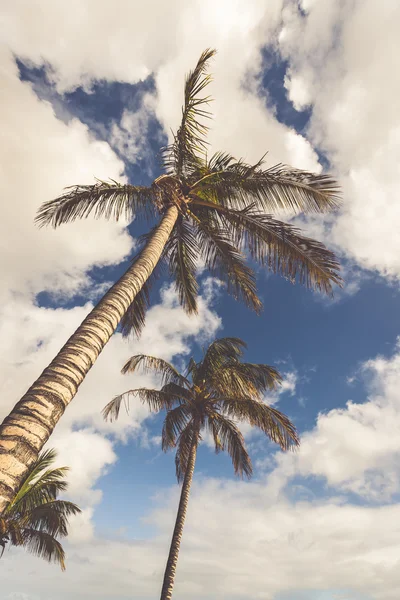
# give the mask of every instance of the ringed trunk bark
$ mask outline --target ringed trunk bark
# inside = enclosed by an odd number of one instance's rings
[[[160,600],[170,600],[172,596],[176,569],[183,530],[187,509],[196,460],[198,434],[195,433],[189,458],[188,464],[183,483],[178,510],[167,563],[165,571]]]
[[[0,515],[16,493],[31,464],[36,460],[40,451],[47,440],[90,369],[115,330],[126,311],[156,266],[178,216],[177,206],[171,206],[167,210],[159,225],[133,265],[125,273],[110,289],[84,320],[50,364],[28,390],[0,426]]]

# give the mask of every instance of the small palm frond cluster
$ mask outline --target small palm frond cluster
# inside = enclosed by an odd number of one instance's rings
[[[167,410],[162,433],[162,447],[164,451],[176,447],[176,473],[179,481],[183,481],[193,440],[200,439],[201,431],[208,431],[213,438],[216,452],[225,450],[230,454],[236,475],[250,477],[252,473],[251,461],[246,449],[243,437],[237,425],[238,420],[257,427],[284,450],[299,446],[299,441],[295,427],[284,414],[262,401],[266,392],[275,390],[281,384],[282,378],[276,369],[267,365],[242,362],[241,358],[246,344],[238,338],[222,338],[212,342],[199,363],[190,358],[185,375],[180,374],[172,365],[161,359],[145,355],[135,355],[123,366],[122,373],[134,373],[140,368],[146,373],[151,371],[161,378],[161,389],[140,388],[131,390],[114,398],[103,410],[104,419],[114,420],[118,418],[122,402],[128,408],[130,399],[137,398],[155,412]]]
[[[204,121],[211,116],[207,109],[211,97],[202,94],[212,78],[206,73],[208,62],[216,52],[208,49],[201,56],[195,69],[187,76],[181,122],[171,144],[162,150],[164,173],[148,187],[99,181],[95,184],[70,188],[59,198],[43,204],[37,216],[37,222],[41,225],[50,224],[56,226],[92,214],[118,220],[122,215],[130,221],[134,216],[161,217],[170,205],[176,205],[180,211],[173,231],[160,261],[169,267],[170,276],[174,279],[181,303],[188,313],[197,312],[198,283],[196,277],[199,259],[205,264],[210,273],[225,282],[228,293],[259,313],[262,306],[257,294],[255,273],[246,263],[246,255],[250,255],[253,260],[294,282],[298,281],[308,287],[331,295],[333,285],[341,285],[338,262],[334,254],[317,241],[303,236],[298,229],[273,217],[274,212],[288,210],[296,212],[324,212],[337,208],[339,201],[339,187],[331,176],[311,173],[280,165],[270,168],[264,168],[262,159],[253,166],[226,153],[218,152],[208,158],[206,136],[208,129]],[[144,325],[145,314],[149,303],[149,284],[145,284],[141,293],[135,298],[122,324],[122,331],[125,336],[132,331],[139,335]]]
[[[13,500],[8,506],[0,521],[0,544],[3,554],[6,544],[24,547],[30,552],[51,562],[58,563],[65,571],[65,554],[61,544],[57,538],[67,537],[68,518],[81,512],[78,506],[70,502],[57,499],[59,493],[65,491],[67,487],[65,476],[69,468],[50,468],[56,456],[55,450],[47,450],[42,453],[32,467]]]

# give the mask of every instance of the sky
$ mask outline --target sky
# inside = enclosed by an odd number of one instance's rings
[[[346,284],[330,300],[261,270],[256,273],[265,310],[259,318],[228,297],[220,283],[202,272],[199,315],[189,318],[180,308],[174,288],[166,278],[155,291],[142,339],[126,342],[118,332],[112,337],[52,435],[48,446],[58,449],[57,464],[70,466],[68,497],[84,509],[71,523],[65,572],[17,549],[7,550],[1,560],[2,599],[9,600],[115,600],[155,598],[159,593],[179,496],[172,453],[164,455],[160,449],[161,416],[152,416],[138,403],[116,423],[104,423],[100,411],[113,396],[133,387],[156,385],[151,376],[122,376],[119,371],[128,357],[141,351],[162,357],[181,367],[217,336],[239,336],[247,342],[246,360],[274,365],[283,373],[284,385],[269,401],[292,418],[301,435],[299,452],[284,454],[256,432],[242,428],[256,471],[251,482],[236,480],[228,456],[214,454],[206,438],[200,448],[177,571],[174,598],[233,600],[396,600],[400,586],[400,317],[399,313],[400,241],[399,169],[400,117],[395,100],[400,92],[400,71],[393,60],[400,54],[398,28],[400,5],[396,0],[221,0],[149,1],[59,0],[3,0],[1,8],[0,184],[3,209],[0,224],[0,418],[6,415],[105,291],[126,269],[144,225],[90,219],[54,230],[37,228],[32,221],[41,203],[58,196],[66,185],[94,183],[94,177],[148,185],[160,172],[156,154],[179,123],[184,77],[207,46],[219,50],[213,62],[211,147],[255,163],[267,150],[267,164],[283,163],[317,172],[330,170],[344,189],[341,210],[322,217],[289,216],[292,222],[339,254]]]

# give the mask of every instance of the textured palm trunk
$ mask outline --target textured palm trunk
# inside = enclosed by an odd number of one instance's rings
[[[167,564],[166,566],[160,600],[171,600],[180,546],[187,509],[195,465],[197,450],[198,434],[195,434],[183,483],[176,521],[171,543]]]
[[[121,319],[155,267],[176,221],[178,214],[177,206],[170,206],[160,223],[136,261],[105,295],[63,347],[55,358],[29,389],[0,426],[0,516],[8,503],[15,495],[30,466],[34,461],[81,384],[89,370],[116,329]]]

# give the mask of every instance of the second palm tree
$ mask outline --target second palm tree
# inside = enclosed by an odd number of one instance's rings
[[[129,398],[137,398],[148,405],[151,410],[157,412],[163,409],[167,411],[162,432],[162,446],[164,451],[176,447],[176,474],[179,482],[183,482],[179,505],[161,592],[161,600],[171,600],[178,557],[194,471],[198,445],[203,431],[208,431],[213,438],[216,452],[227,450],[231,457],[235,474],[250,477],[252,473],[252,464],[246,449],[244,439],[236,424],[237,421],[244,421],[260,429],[284,450],[298,446],[299,442],[295,427],[287,417],[276,409],[263,402],[263,394],[267,391],[276,389],[281,382],[281,376],[274,368],[264,364],[245,363],[240,361],[245,343],[237,338],[223,338],[213,342],[208,348],[200,362],[190,359],[185,376],[180,374],[172,365],[161,359],[144,355],[133,356],[122,369],[122,373],[135,372],[139,366],[145,371],[152,370],[161,376],[163,385],[160,390],[143,388],[134,389],[116,397],[103,410],[104,418],[112,420],[118,418],[122,401],[129,402]]]

